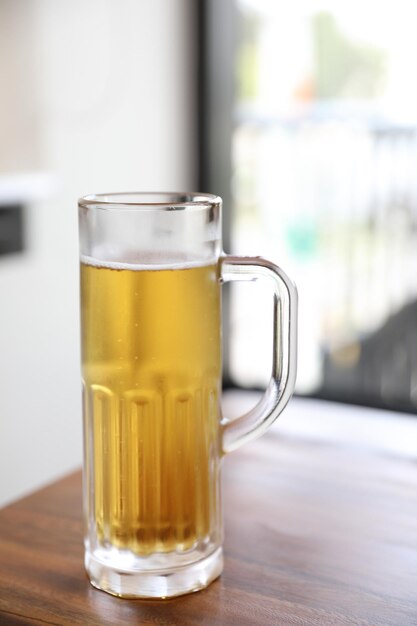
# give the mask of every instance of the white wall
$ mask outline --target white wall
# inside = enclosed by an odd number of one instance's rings
[[[193,96],[195,65],[192,34],[193,0],[123,0],[33,0],[27,13],[28,3],[0,0],[0,17],[7,17],[10,27],[16,29],[15,48],[29,46],[16,74],[23,83],[16,92],[28,98],[20,118],[30,118],[33,127],[29,137],[31,144],[15,146],[13,165],[7,157],[8,143],[0,145],[0,172],[26,168],[53,173],[56,185],[48,199],[31,203],[27,210],[27,249],[24,254],[0,258],[0,505],[5,503],[79,466],[82,460],[79,351],[77,234],[76,200],[78,196],[98,191],[188,189],[193,186],[195,154]],[[0,104],[0,117],[3,121],[16,112],[13,101]],[[19,37],[21,19],[30,25],[31,38]],[[8,52],[11,63],[17,62],[10,52],[10,40]],[[13,145],[13,135],[6,140]]]

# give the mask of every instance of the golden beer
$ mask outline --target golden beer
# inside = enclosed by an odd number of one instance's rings
[[[142,557],[157,552],[184,551],[218,542],[221,525],[219,515],[219,400],[221,375],[220,332],[220,288],[217,265],[147,266],[108,264],[83,259],[81,270],[82,358],[84,390],[84,427],[87,524],[101,546],[118,548]]]

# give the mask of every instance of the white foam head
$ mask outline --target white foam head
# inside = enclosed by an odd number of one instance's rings
[[[101,268],[105,268],[117,270],[123,270],[140,271],[147,270],[149,271],[187,269],[198,267],[204,267],[216,263],[216,258],[200,259],[202,258],[191,258],[187,255],[180,255],[176,253],[176,258],[168,260],[165,255],[160,255],[150,252],[145,254],[141,254],[139,258],[128,259],[122,262],[117,260],[107,260],[85,255],[80,256],[81,263]]]

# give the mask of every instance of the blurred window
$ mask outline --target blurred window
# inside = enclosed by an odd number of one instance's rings
[[[412,60],[417,57],[414,8],[410,2],[307,1],[241,0],[228,2],[206,1],[205,89],[213,108],[209,146],[201,145],[209,175],[202,176],[204,186],[228,199],[231,205],[229,253],[260,254],[278,262],[294,279],[300,292],[300,331],[298,393],[413,411],[417,408],[417,175],[417,89],[412,73]],[[271,357],[271,326],[269,294],[261,284],[255,298],[252,285],[240,285],[232,290],[229,306],[230,330],[227,366],[230,379],[238,385],[251,387],[264,386],[268,379]],[[228,100],[222,94],[230,89],[220,62],[222,49],[229,57],[233,97]],[[230,119],[229,132],[218,140],[215,129],[224,117]],[[229,38],[236,43],[231,56]],[[229,112],[216,105],[230,104]],[[229,172],[228,180],[216,172]]]

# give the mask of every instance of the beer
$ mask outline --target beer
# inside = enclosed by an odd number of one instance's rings
[[[126,550],[138,556],[202,548],[213,542],[218,543],[219,521],[219,400],[221,373],[220,334],[220,287],[216,265],[178,264],[173,266],[106,264],[83,257],[81,267],[82,358],[84,393],[85,478],[87,522],[100,547]]]

